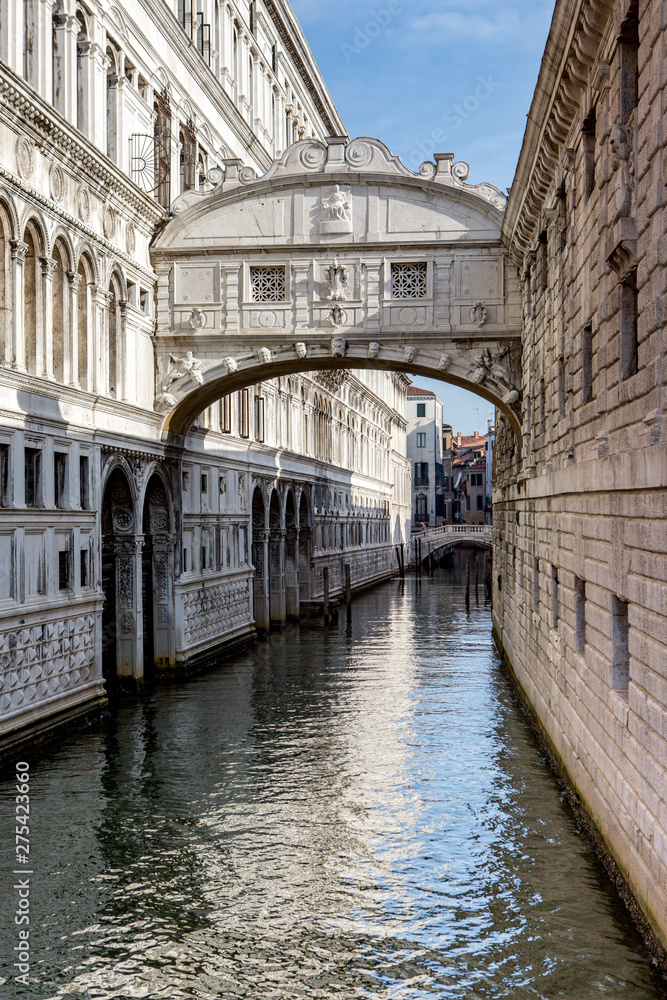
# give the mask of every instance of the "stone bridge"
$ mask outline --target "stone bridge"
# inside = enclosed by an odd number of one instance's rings
[[[467,184],[468,166],[443,153],[413,174],[379,140],[338,137],[325,141],[305,140],[294,144],[261,178],[234,159],[209,174],[212,191],[188,191],[174,204],[174,217],[154,241],[153,258],[159,279],[156,336],[156,408],[164,414],[164,437],[179,442],[201,411],[225,394],[282,374],[337,368],[375,368],[431,376],[472,390],[499,407],[519,435],[522,417],[521,322],[519,278],[500,241],[505,196],[490,184]]]
[[[410,541],[410,561],[416,560],[419,551],[422,560],[427,558],[431,554],[462,545],[472,545],[491,551],[493,543],[493,529],[491,525],[445,525],[414,533]],[[417,542],[420,542],[417,550]]]

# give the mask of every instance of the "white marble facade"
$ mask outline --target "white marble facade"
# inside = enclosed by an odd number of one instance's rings
[[[0,541],[0,739],[92,707],[104,694],[103,661],[109,674],[140,679],[152,663],[166,667],[286,617],[321,597],[322,568],[329,566],[332,593],[343,584],[346,563],[355,585],[383,577],[395,567],[395,546],[407,537],[410,473],[405,457],[405,376],[380,372],[282,376],[210,405],[180,447],[163,441],[154,388],[164,375],[155,364],[156,275],[148,244],[177,197],[212,186],[223,161],[261,175],[295,141],[345,132],[289,7],[280,0],[203,0],[197,4],[144,0],[131,4],[0,0],[0,23]],[[331,208],[331,225],[345,224],[345,205]]]

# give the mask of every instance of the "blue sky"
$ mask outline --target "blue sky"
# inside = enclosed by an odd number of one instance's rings
[[[366,135],[380,138],[414,171],[435,152],[453,152],[457,160],[466,160],[471,166],[470,182],[490,181],[505,191],[512,181],[554,4],[552,0],[308,0],[291,0],[291,6],[300,22],[327,85],[351,136]],[[440,382],[419,379],[417,383],[436,390],[445,404],[446,420],[465,433],[484,427],[494,408],[478,397]]]

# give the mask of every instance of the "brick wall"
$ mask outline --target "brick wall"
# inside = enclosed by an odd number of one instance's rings
[[[544,132],[529,125],[506,218],[506,236],[523,280],[523,445],[519,468],[518,442],[508,424],[499,417],[496,450],[494,614],[497,631],[517,677],[616,863],[626,878],[657,938],[667,944],[667,447],[665,443],[663,314],[667,314],[665,251],[667,156],[665,143],[667,3],[639,0],[637,23],[629,0],[559,0],[531,115]],[[543,96],[556,94],[556,122]],[[568,52],[566,25],[574,23],[577,31]],[[637,100],[633,94],[633,59],[637,59]]]

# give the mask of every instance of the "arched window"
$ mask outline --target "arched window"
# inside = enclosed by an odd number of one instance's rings
[[[10,284],[7,277],[10,273],[10,236],[11,232],[8,215],[4,212],[4,207],[0,204],[0,367],[11,362],[10,344],[11,340],[11,301]]]
[[[107,115],[106,132],[107,154],[114,162],[118,162],[118,127],[119,123],[118,106],[119,91],[118,87],[119,79],[122,75],[122,68],[120,64],[120,52],[110,40],[106,50],[107,60]]]
[[[233,43],[232,62],[234,97],[235,102],[238,102],[239,71],[238,56],[238,32],[235,26],[233,32]]]
[[[119,396],[119,357],[121,322],[120,305],[122,294],[120,284],[116,275],[111,278],[109,290],[108,325],[107,348],[107,391],[110,396]]]
[[[23,44],[23,75],[25,80],[32,84],[36,83],[34,79],[37,56],[35,49],[36,42],[35,21],[34,0],[23,0],[23,36],[22,40]]]
[[[255,97],[254,93],[255,83],[255,77],[254,60],[252,55],[250,55],[249,60],[248,96],[249,110],[249,120],[252,127],[254,124],[254,119]]]
[[[63,10],[63,0],[56,0],[52,9],[52,101],[54,108],[62,113],[65,106],[65,85],[64,66],[66,39],[66,32],[67,16]]]
[[[52,331],[53,373],[55,380],[60,383],[64,383],[65,345],[69,323],[69,312],[67,299],[69,288],[66,273],[69,268],[69,264],[67,251],[63,243],[59,241],[54,248],[53,255],[55,266],[53,271],[51,288],[52,298]]]
[[[24,299],[23,307],[25,358],[26,368],[29,373],[42,375],[42,370],[38,371],[38,348],[42,348],[38,343],[38,319],[40,304],[39,299],[41,270],[39,260],[40,247],[38,238],[32,226],[28,225],[24,234],[23,241],[27,246],[24,267],[23,295]]]
[[[78,271],[79,280],[77,300],[78,380],[82,391],[92,391],[91,378],[89,369],[90,347],[90,340],[92,327],[91,316],[91,301],[92,269],[88,261],[82,258],[79,264]]]
[[[180,191],[182,193],[195,187],[196,151],[196,137],[191,127],[184,125],[179,131],[179,138],[180,152],[179,157]]]
[[[171,168],[171,110],[166,92],[157,95],[154,104],[155,119],[154,132],[154,167],[158,201],[164,208],[169,208],[171,199],[171,186],[170,182]]]
[[[206,154],[200,148],[197,159],[197,187],[199,190],[203,190],[206,184],[207,173],[206,162]]]
[[[215,60],[215,73],[219,78],[220,72],[222,45],[222,41],[220,25],[220,9],[218,0],[215,1],[214,21],[214,44],[216,53]]]
[[[88,114],[89,81],[88,76],[90,43],[86,15],[80,7],[76,15],[78,23],[77,48],[77,128],[85,134],[88,134],[89,125]]]

